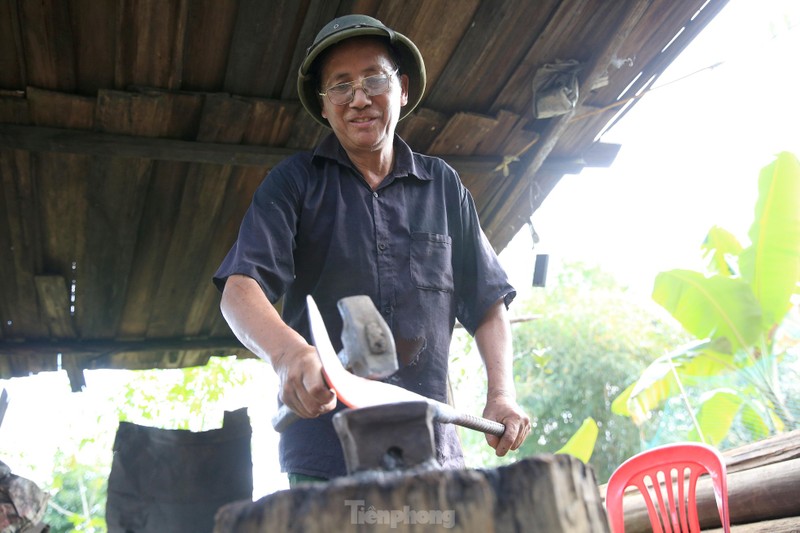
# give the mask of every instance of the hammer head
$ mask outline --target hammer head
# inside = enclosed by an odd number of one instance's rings
[[[371,379],[384,379],[398,370],[398,360],[395,343],[391,331],[369,297],[364,295],[341,298],[337,305],[343,321],[343,328],[341,336],[343,349],[339,356],[344,366],[355,375]]]

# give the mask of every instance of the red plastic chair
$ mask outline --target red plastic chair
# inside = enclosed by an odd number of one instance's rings
[[[696,492],[697,478],[706,472],[711,478],[720,519],[725,532],[730,533],[730,526],[725,462],[717,450],[704,444],[696,443],[681,443],[667,445],[642,452],[632,457],[619,466],[611,476],[607,485],[606,506],[612,533],[624,533],[623,494],[627,486],[636,486],[643,496],[654,533],[694,533],[700,531],[697,509]],[[685,488],[688,479],[688,495]]]

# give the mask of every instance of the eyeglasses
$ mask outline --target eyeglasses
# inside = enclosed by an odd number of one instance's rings
[[[391,73],[385,73],[364,77],[359,84],[354,81],[337,84],[328,88],[325,92],[317,93],[321,96],[326,96],[333,105],[346,105],[352,102],[355,96],[355,90],[360,87],[368,97],[381,95],[387,92],[390,87],[390,79],[399,71],[396,69]]]

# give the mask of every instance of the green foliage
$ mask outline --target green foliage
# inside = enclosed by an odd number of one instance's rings
[[[518,400],[532,418],[532,434],[520,450],[504,459],[495,458],[481,436],[472,431],[461,433],[468,464],[491,466],[538,453],[554,453],[560,450],[589,418],[596,422],[598,433],[591,461],[600,482],[604,482],[618,464],[641,449],[641,432],[629,419],[613,414],[610,408],[612,399],[651,361],[654,353],[663,353],[666,347],[686,339],[679,329],[660,320],[659,310],[646,301],[640,302],[622,288],[607,273],[579,263],[565,266],[547,288],[533,292],[528,300],[514,302],[515,313],[539,315],[534,321],[513,325],[513,337],[515,354],[514,369]],[[461,380],[456,372],[456,390],[473,378],[479,370],[471,368]],[[467,359],[478,360],[477,353],[456,360],[455,367],[464,366]],[[482,408],[479,396],[472,408]]]
[[[681,346],[652,364],[613,403],[614,412],[630,417],[638,424],[645,424],[650,410],[660,408],[677,395],[682,397],[693,426],[685,435],[686,439],[703,440],[719,446],[732,433],[747,432],[746,441],[756,440],[769,434],[797,427],[795,413],[786,403],[781,374],[788,374],[787,355],[797,344],[778,334],[800,285],[800,163],[794,155],[784,152],[760,172],[754,220],[749,231],[750,245],[744,249],[731,234],[717,227],[712,228],[703,246],[709,269],[707,273],[682,270],[663,271],[655,280],[653,299],[669,312],[697,340]]]
[[[242,364],[233,357],[212,357],[205,366],[184,369],[154,370],[137,372],[135,378],[125,387],[124,394],[125,401],[117,405],[117,413],[120,421],[128,421],[144,425],[150,425],[167,429],[186,429],[194,431],[200,431],[220,426],[224,409],[221,406],[226,394],[239,387],[244,386],[248,379],[248,375]]]
[[[59,451],[55,460],[56,465],[51,485],[45,489],[52,495],[42,522],[49,524],[51,533],[86,532],[106,531],[105,508],[108,471],[102,464],[88,464],[80,460],[77,455],[68,455]]]

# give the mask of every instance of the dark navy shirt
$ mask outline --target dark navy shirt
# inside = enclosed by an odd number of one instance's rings
[[[508,305],[516,294],[481,228],[473,200],[455,171],[441,159],[414,153],[399,137],[395,137],[395,166],[374,192],[349,159],[333,133],[312,152],[296,153],[276,166],[259,186],[241,225],[238,238],[213,278],[220,291],[229,275],[242,274],[255,279],[273,304],[283,297],[283,320],[311,342],[305,299],[309,293],[318,304],[335,349],[340,351],[342,322],[336,306],[341,297],[368,294],[399,341],[415,341],[424,348],[410,360],[401,361],[401,368],[389,381],[439,401],[447,401],[448,350],[456,318],[472,335],[489,308],[501,298]],[[280,444],[281,467],[284,471],[331,478],[346,473],[342,452],[329,413],[318,418],[297,421],[282,433]],[[449,424],[435,424],[438,459],[446,467],[463,467],[463,459],[455,428]]]

